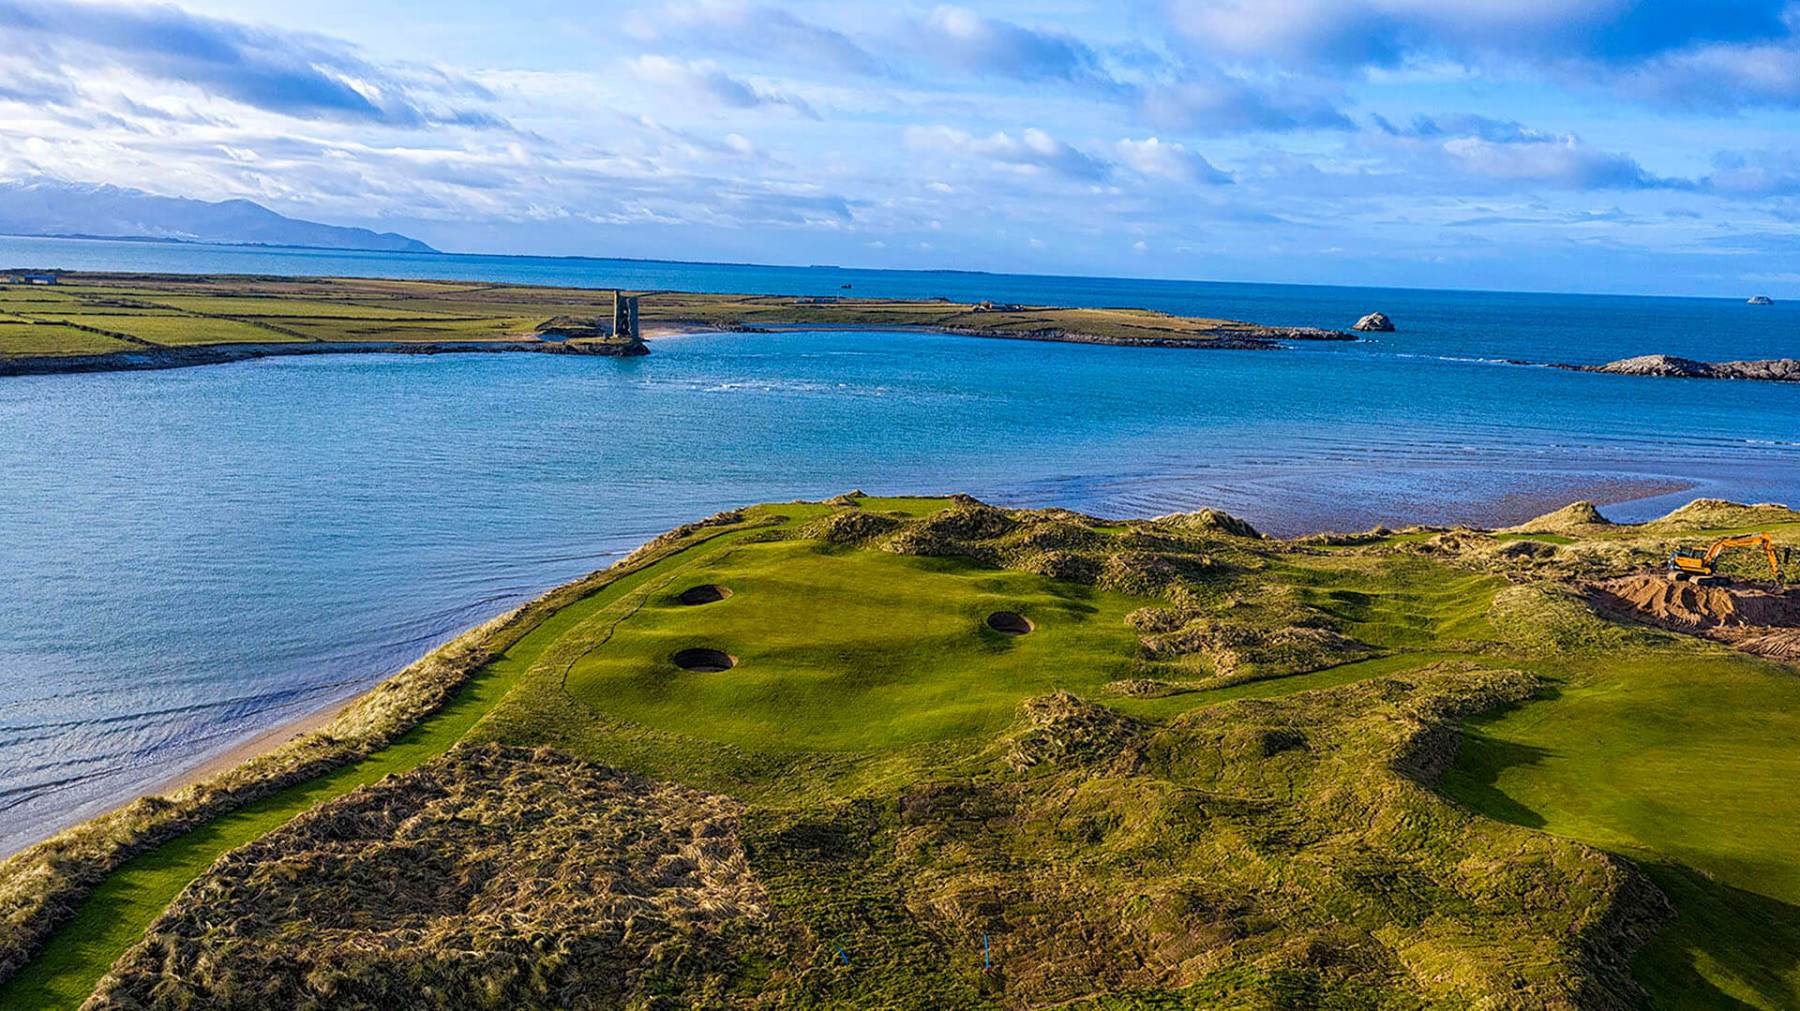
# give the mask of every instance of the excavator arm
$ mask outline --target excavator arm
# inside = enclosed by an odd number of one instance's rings
[[[1698,552],[1678,550],[1670,559],[1671,567],[1684,571],[1711,576],[1715,570],[1718,556],[1726,549],[1736,547],[1762,546],[1773,576],[1779,582],[1783,574],[1773,540],[1767,532],[1723,537],[1713,542],[1705,551],[1703,556],[1696,557]]]

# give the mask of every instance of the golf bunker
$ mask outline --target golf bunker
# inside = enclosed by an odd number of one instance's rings
[[[1006,635],[1013,636],[1025,635],[1035,630],[1035,624],[1028,619],[1014,612],[1006,611],[997,611],[987,616],[986,623],[989,628]]]
[[[704,584],[691,587],[681,592],[677,598],[684,606],[698,606],[718,602],[731,597],[734,592],[726,586],[714,584]]]
[[[700,647],[679,650],[671,658],[676,665],[687,671],[698,673],[717,673],[729,670],[736,666],[738,661],[736,657],[716,649]]]

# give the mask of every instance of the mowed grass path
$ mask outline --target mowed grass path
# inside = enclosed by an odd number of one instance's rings
[[[1456,767],[1445,780],[1445,791],[1485,814],[1592,843],[1637,859],[1676,904],[1679,916],[1640,953],[1633,970],[1660,1008],[1800,1008],[1800,677],[1793,668],[1699,646],[1691,654],[1615,657],[1570,671],[1563,686],[1550,697],[1473,723]]]

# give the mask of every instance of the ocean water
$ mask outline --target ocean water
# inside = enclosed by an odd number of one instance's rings
[[[364,688],[459,630],[612,559],[674,524],[743,503],[841,492],[968,492],[993,501],[1128,517],[1218,505],[1279,533],[1409,522],[1509,522],[1585,495],[1610,500],[1614,519],[1644,519],[1697,495],[1800,501],[1800,386],[1605,376],[1503,364],[1504,359],[1592,362],[1657,350],[1711,359],[1800,355],[1800,312],[1717,300],[1431,292],[435,255],[377,254],[0,239],[0,265],[465,278],[695,290],[869,294],[1143,306],[1277,323],[1342,326],[1374,308],[1394,316],[1402,332],[1352,344],[1304,344],[1278,353],[1128,349],[872,332],[692,335],[656,341],[652,356],[628,360],[519,356],[322,356],[159,372],[16,378],[0,381],[0,851],[10,850],[158,784],[238,741]]]

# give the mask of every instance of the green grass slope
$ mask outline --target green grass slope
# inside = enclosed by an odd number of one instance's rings
[[[1635,968],[1662,1008],[1754,1007],[1773,1010],[1800,1006],[1800,790],[1800,678],[1793,669],[1705,648],[1686,656],[1642,656],[1575,667],[1555,692],[1503,716],[1478,722],[1445,786],[1452,795],[1485,813],[1605,847],[1638,859],[1676,903],[1678,918],[1640,955]]]

